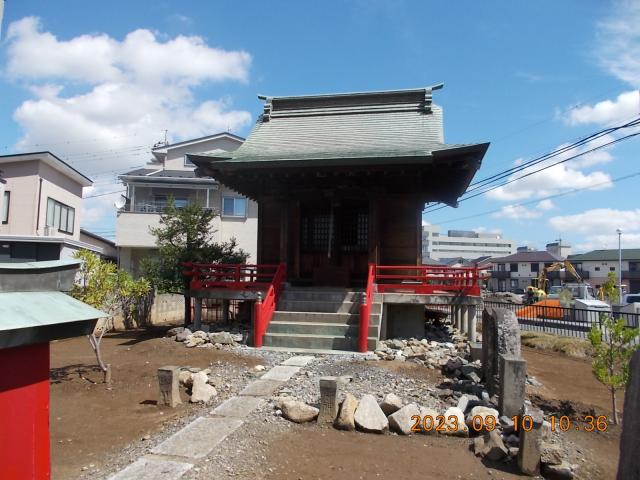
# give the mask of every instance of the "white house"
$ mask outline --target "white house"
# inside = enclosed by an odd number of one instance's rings
[[[116,244],[119,250],[120,267],[137,274],[141,259],[155,254],[157,242],[150,229],[159,225],[160,214],[164,211],[170,196],[177,207],[195,202],[218,213],[212,225],[215,241],[223,242],[235,237],[240,248],[249,253],[249,262],[256,261],[258,211],[256,203],[221,184],[214,179],[195,177],[195,166],[188,161],[186,155],[190,153],[223,155],[238,148],[244,142],[243,138],[227,132],[173,144],[154,147],[152,151],[154,158],[146,167],[125,173],[119,177],[127,189],[123,207],[118,212],[116,227]]]
[[[50,152],[34,152],[30,153],[0,156],[0,169],[5,182],[2,194],[0,226],[0,262],[12,262],[54,260],[70,258],[77,249],[85,248],[103,255],[102,247],[82,241],[80,229],[80,219],[83,187],[91,186],[93,181]]]

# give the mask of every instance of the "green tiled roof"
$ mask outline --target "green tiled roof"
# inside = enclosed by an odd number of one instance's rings
[[[452,145],[444,144],[442,109],[431,101],[432,90],[440,86],[411,90],[291,97],[260,97],[265,100],[264,110],[246,141],[236,150],[227,156],[209,155],[203,154],[198,157],[209,156],[225,160],[224,163],[298,160],[349,159],[415,157],[433,157],[438,153],[458,149],[474,149],[478,144]],[[486,145],[482,144],[483,154]]]
[[[617,261],[619,258],[619,253],[618,249],[603,249],[601,250],[595,250],[582,254],[571,255],[567,258],[572,262],[589,261]],[[640,261],[640,249],[622,249],[622,260],[632,260]]]

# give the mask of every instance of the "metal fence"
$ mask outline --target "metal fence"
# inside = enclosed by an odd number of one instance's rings
[[[513,311],[518,319],[521,330],[526,331],[538,331],[558,335],[581,338],[587,338],[589,331],[595,326],[606,334],[603,322],[603,315],[609,315],[616,319],[623,319],[627,328],[637,328],[640,323],[640,314],[632,313],[604,312],[599,310],[581,309],[539,305],[527,305],[497,302],[484,302],[484,307],[501,308]]]

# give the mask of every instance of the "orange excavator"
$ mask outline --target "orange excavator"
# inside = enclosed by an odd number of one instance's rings
[[[578,283],[582,283],[583,280],[574,267],[567,259],[560,262],[556,262],[543,268],[537,277],[533,279],[532,284],[527,290],[527,294],[529,301],[529,306],[525,307],[517,312],[517,316],[530,317],[562,318],[563,314],[562,306],[559,299],[547,299],[548,285],[547,273],[560,270],[565,269],[574,277]]]

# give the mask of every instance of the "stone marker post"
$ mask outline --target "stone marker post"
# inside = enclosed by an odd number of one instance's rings
[[[501,414],[510,418],[520,412],[524,404],[525,396],[526,374],[526,361],[514,355],[500,355],[500,369],[502,376],[500,380],[499,403],[499,409]]]
[[[633,478],[640,479],[640,365],[640,350],[637,350],[632,357],[630,365],[630,379],[625,396],[622,428],[622,432],[620,440],[620,456],[617,475],[617,480],[624,480]]]
[[[488,308],[483,311],[483,318],[482,322],[483,334],[483,358],[482,362],[484,370],[487,389],[490,395],[494,395],[499,389],[500,368],[499,355],[504,354],[508,354],[520,357],[521,350],[520,333],[517,318],[514,312],[504,309],[500,309]]]
[[[158,405],[162,405],[169,406],[173,408],[182,403],[179,391],[179,377],[180,367],[174,366],[165,366],[158,369],[159,392],[160,392],[158,403]]]
[[[476,305],[467,306],[467,336],[469,342],[476,342],[477,338],[477,330],[476,332],[477,324],[477,318]]]
[[[520,422],[519,429],[520,434],[519,438],[518,465],[522,473],[531,476],[535,476],[540,474],[541,447],[542,435],[543,413],[540,409],[524,406],[521,411],[521,415],[518,420]],[[532,427],[528,432],[529,426],[529,420]]]
[[[336,377],[323,377],[319,379],[320,393],[320,409],[317,421],[319,425],[332,425],[338,415],[339,397],[339,388],[342,382]]]

